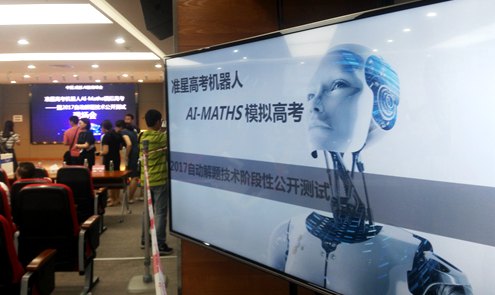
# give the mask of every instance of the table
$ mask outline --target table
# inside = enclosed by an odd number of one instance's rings
[[[93,172],[91,173],[93,180],[93,186],[96,188],[106,188],[113,189],[111,188],[123,189],[124,194],[122,199],[121,216],[119,222],[123,222],[124,216],[125,209],[129,215],[131,212],[128,201],[128,196],[127,181],[128,175],[132,172],[129,170],[124,170],[122,171],[111,171]]]

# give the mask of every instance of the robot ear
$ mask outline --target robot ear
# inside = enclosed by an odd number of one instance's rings
[[[399,81],[397,73],[381,58],[374,55],[368,57],[365,63],[365,76],[366,82],[374,94],[372,116],[374,120],[382,129],[389,130],[393,127],[397,118],[397,109],[399,102]]]

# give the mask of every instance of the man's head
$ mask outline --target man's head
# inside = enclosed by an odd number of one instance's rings
[[[33,163],[31,162],[20,162],[16,171],[16,178],[18,179],[33,178],[35,173],[35,167]]]
[[[386,130],[391,129],[395,122],[399,100],[398,79],[397,75],[381,58],[374,56],[370,50],[360,45],[348,44],[332,48],[324,57],[310,83],[310,88],[307,98],[310,105],[309,110],[309,136],[314,149],[326,150],[338,152],[359,151],[364,145],[370,132],[378,126]]]
[[[127,114],[126,114],[124,118],[124,122],[127,124],[132,124],[134,119],[134,115],[133,115],[129,113]]]
[[[124,120],[117,120],[115,123],[115,131],[118,132],[122,131],[127,125]]]
[[[105,120],[101,123],[102,131],[106,133],[107,132],[111,131],[113,127],[113,126],[110,120]]]
[[[161,127],[162,120],[162,116],[160,112],[159,111],[154,109],[151,109],[147,111],[145,115],[145,119],[148,129],[159,130]]]
[[[79,118],[76,116],[72,116],[69,118],[69,122],[71,126],[77,126],[79,121]]]

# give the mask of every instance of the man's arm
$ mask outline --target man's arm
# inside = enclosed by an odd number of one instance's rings
[[[130,154],[132,147],[132,143],[128,135],[122,135],[122,138],[125,143],[126,151],[126,158],[128,158]]]

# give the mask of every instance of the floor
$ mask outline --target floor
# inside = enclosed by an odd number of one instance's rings
[[[143,201],[138,201],[130,205],[130,211],[122,216],[121,206],[107,208],[104,220],[107,230],[102,233],[94,267],[94,275],[99,278],[99,282],[93,289],[91,294],[103,295],[108,294],[161,294],[155,293],[154,282],[143,284],[143,276],[153,272],[152,267],[145,267],[144,260],[145,251],[140,248],[141,226],[144,205]],[[166,279],[166,290],[169,295],[180,295],[179,287],[180,283],[178,257],[180,253],[180,240],[172,236],[167,236],[167,242],[174,250],[172,254],[160,258],[162,270]],[[53,294],[65,295],[80,294],[84,285],[85,277],[80,275],[76,272],[72,273],[56,273],[56,288]]]

